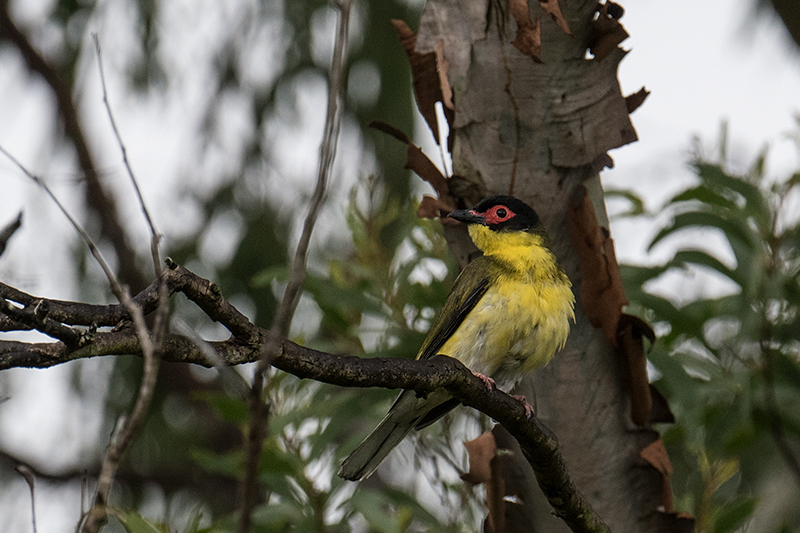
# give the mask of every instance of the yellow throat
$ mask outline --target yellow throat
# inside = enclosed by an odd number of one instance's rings
[[[494,231],[485,226],[474,224],[467,229],[473,241],[484,253],[485,258],[475,260],[492,263],[490,288],[440,352],[458,358],[474,371],[494,377],[501,388],[507,389],[520,379],[529,371],[547,364],[558,350],[564,346],[569,332],[569,321],[574,319],[574,297],[569,279],[558,264],[553,253],[546,247],[544,235],[520,231]]]
[[[571,282],[558,265],[554,255],[545,244],[544,235],[520,231],[503,232],[494,231],[485,226],[474,224],[468,227],[469,235],[477,247],[486,255],[494,258],[521,274],[528,274],[533,282],[548,278],[558,278],[558,282],[566,284],[567,288],[571,287]],[[570,296],[569,300],[574,301],[574,297]]]

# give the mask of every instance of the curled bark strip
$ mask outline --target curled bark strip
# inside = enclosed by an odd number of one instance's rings
[[[442,102],[444,110],[444,115],[448,123],[448,128],[452,125],[454,114],[451,89],[447,77],[447,65],[444,55],[442,46],[437,47],[437,51],[420,53],[415,50],[417,34],[411,30],[403,20],[393,19],[392,21],[402,45],[408,57],[412,75],[414,91],[418,107],[430,130],[436,142],[440,144],[439,133],[439,126],[435,106],[436,102]]]
[[[371,128],[384,132],[407,145],[407,160],[404,168],[411,170],[431,185],[438,195],[437,201],[440,212],[448,213],[456,208],[455,202],[450,193],[449,182],[444,175],[419,147],[414,144],[405,133],[391,125],[380,121],[374,121],[369,124]],[[423,214],[429,214],[430,200],[427,200]]]
[[[617,48],[619,44],[630,36],[618,19],[622,16],[622,10],[620,6],[612,2],[607,2],[599,5],[598,16],[594,23],[589,50],[599,62],[601,61]]]
[[[527,0],[510,0],[509,7],[511,13],[517,25],[517,33],[515,39],[510,43],[521,52],[529,56],[536,62],[541,62],[541,23],[538,14],[533,20],[531,17]]]
[[[652,330],[644,321],[631,315],[623,314],[619,322],[619,346],[626,359],[629,376],[629,381],[631,400],[631,418],[637,425],[642,426],[650,423],[653,407],[653,401],[650,393],[651,389],[648,379],[643,337],[648,336],[653,342],[654,338]]]
[[[606,230],[598,224],[595,212],[585,189],[581,186],[574,193],[568,209],[569,225],[578,258],[582,280],[581,301],[587,317],[594,326],[602,329],[612,346],[618,346],[617,330],[623,306],[628,305],[613,247],[613,241]]]
[[[629,114],[633,113],[636,109],[638,109],[650,94],[644,86],[640,90],[635,93],[629,95],[625,97],[626,107]]]

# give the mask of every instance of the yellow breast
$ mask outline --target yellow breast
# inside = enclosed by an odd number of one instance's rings
[[[569,332],[569,321],[574,319],[574,298],[569,280],[557,264],[555,257],[544,245],[542,235],[517,232],[501,235],[483,235],[488,229],[481,226],[470,226],[470,233],[473,239],[489,258],[494,259],[497,273],[486,293],[440,350],[444,354],[457,358],[472,370],[493,377],[503,389],[509,388],[527,372],[548,363],[565,342]],[[490,243],[485,242],[484,236],[492,239]]]

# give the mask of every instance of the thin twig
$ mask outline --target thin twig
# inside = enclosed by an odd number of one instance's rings
[[[0,42],[7,42],[16,47],[30,71],[41,76],[54,95],[58,111],[63,120],[64,134],[75,149],[76,157],[86,183],[85,196],[87,206],[99,216],[100,222],[99,233],[112,244],[119,263],[119,278],[138,292],[148,284],[137,265],[135,252],[128,242],[127,233],[121,223],[116,203],[103,186],[87,141],[71,92],[71,87],[62,80],[57,71],[32,44],[25,33],[17,27],[10,15],[8,2],[0,2]]]
[[[11,154],[0,145],[0,152],[5,156],[29,178],[46,192],[80,236],[89,249],[91,253],[102,269],[111,286],[112,293],[121,301],[122,290],[118,281],[97,247],[89,236],[75,219],[70,214],[48,186],[42,179],[31,172]]]
[[[35,496],[35,480],[33,472],[31,468],[24,464],[18,464],[15,468],[18,473],[24,478],[29,487],[31,499],[31,509],[32,527],[33,533],[37,533],[36,515]]]
[[[84,533],[92,533],[98,531],[106,519],[106,506],[116,470],[124,453],[142,422],[151,401],[159,364],[154,344],[146,325],[142,309],[133,302],[126,287],[121,286],[97,247],[83,228],[69,213],[43,180],[31,172],[0,145],[0,152],[12,161],[22,172],[43,189],[58,207],[85,243],[105,274],[113,294],[128,309],[141,344],[144,357],[144,371],[136,403],[130,416],[122,426],[119,439],[111,445],[104,461],[99,479],[94,507],[90,510],[83,527]],[[162,301],[166,304],[166,296]]]
[[[329,177],[332,171],[337,148],[341,120],[344,85],[344,69],[347,50],[350,11],[353,0],[343,0],[337,4],[340,10],[340,14],[329,77],[329,85],[325,129],[320,148],[320,154],[316,184],[292,264],[282,302],[272,328],[284,335],[288,332],[299,300],[306,273],[307,256],[312,232],[324,202]],[[268,353],[259,368],[263,372],[269,364]]]
[[[223,390],[229,395],[237,398],[243,400],[247,398],[250,390],[246,380],[228,364],[228,362],[220,356],[212,345],[207,340],[203,339],[197,331],[180,318],[173,319],[174,330],[190,339],[205,357],[208,361],[209,365],[216,369],[221,380]]]
[[[124,454],[130,445],[144,420],[153,396],[160,363],[160,359],[157,355],[153,341],[147,329],[141,309],[131,303],[131,313],[134,318],[137,335],[141,343],[144,361],[143,376],[140,385],[136,402],[132,411],[121,423],[121,429],[118,437],[111,442],[101,468],[93,507],[89,512],[82,528],[83,533],[97,533],[107,520],[107,507],[110,491],[118,468]],[[125,301],[131,302],[130,298],[125,290]],[[159,314],[164,306],[159,304]]]
[[[161,235],[157,230],[154,222],[147,208],[136,178],[127,156],[127,151],[116,124],[111,108],[108,96],[106,85],[99,38],[97,33],[92,33],[92,37],[94,41],[103,96],[103,100],[111,126],[121,152],[124,164],[137,196],[140,206],[150,230],[151,234],[151,252],[156,278],[161,274],[161,261],[158,247]]]
[[[288,333],[299,300],[306,275],[307,256],[312,232],[324,202],[328,182],[335,157],[341,121],[344,86],[344,70],[349,30],[349,20],[352,0],[343,0],[337,3],[340,12],[329,78],[328,97],[325,128],[321,144],[317,180],[303,228],[292,263],[286,288],[271,329],[272,334],[264,347],[254,375],[249,401],[249,429],[245,445],[245,466],[240,491],[241,511],[239,525],[239,533],[249,533],[251,524],[251,515],[256,502],[258,467],[266,431],[266,423],[269,407],[262,398],[264,386],[264,374],[280,345],[280,339]]]
[[[3,254],[11,237],[18,231],[22,224],[22,219],[23,215],[22,211],[20,211],[14,221],[13,221],[6,226],[0,230],[0,255]]]
[[[97,33],[92,33],[95,46],[104,104],[114,134],[122,155],[123,162],[136,194],[141,209],[151,233],[151,244],[150,248],[154,272],[158,285],[158,308],[152,328],[153,336],[148,332],[141,309],[132,303],[125,303],[134,318],[137,334],[143,341],[144,362],[143,375],[134,409],[123,424],[119,439],[111,443],[102,467],[93,509],[101,510],[93,515],[91,511],[84,526],[84,532],[95,532],[105,521],[105,508],[116,471],[124,453],[130,445],[144,420],[153,396],[160,363],[159,353],[168,326],[169,304],[169,291],[161,277],[162,267],[159,250],[161,236],[147,207],[140,188],[127,155],[127,150],[120,134],[111,108],[105,79],[100,42]],[[92,521],[94,515],[97,526]],[[127,294],[127,302],[131,302]]]

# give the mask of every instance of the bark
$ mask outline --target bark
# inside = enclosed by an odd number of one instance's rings
[[[588,189],[601,226],[608,227],[597,168],[608,160],[606,151],[637,140],[617,78],[617,66],[626,53],[613,43],[603,51],[593,18],[598,6],[593,2],[561,2],[564,21],[573,35],[568,35],[536,2],[492,1],[429,0],[424,9],[417,38],[416,52],[421,54],[443,49],[442,68],[452,89],[455,118],[451,126],[454,177],[450,191],[468,205],[489,194],[512,194],[532,204],[548,229],[553,249],[574,284],[577,317],[566,348],[520,390],[535,402],[540,420],[556,434],[567,466],[577,487],[612,531],[672,531],[673,526],[658,509],[662,502],[662,475],[642,459],[638,452],[659,437],[650,427],[637,427],[631,420],[624,362],[607,337],[587,320],[581,297],[582,279],[567,220],[569,199],[577,190]],[[514,513],[517,522],[509,525],[509,531],[567,531],[540,502],[527,500],[525,505],[534,511]],[[538,58],[517,49],[518,15],[520,2],[530,9],[532,27],[540,26]],[[463,260],[469,255],[462,236],[450,229],[446,232],[457,256]],[[517,495],[540,493],[538,487],[518,489]],[[603,59],[585,57],[590,44]],[[528,34],[529,42],[536,42],[536,34]]]

